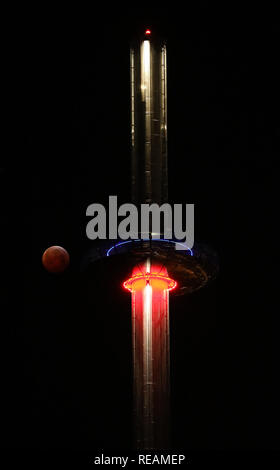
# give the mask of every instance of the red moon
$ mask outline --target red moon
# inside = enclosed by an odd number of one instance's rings
[[[42,263],[44,267],[48,272],[55,273],[60,273],[64,271],[68,267],[70,260],[69,254],[63,247],[57,246],[52,246],[47,248],[43,254],[42,259]]]

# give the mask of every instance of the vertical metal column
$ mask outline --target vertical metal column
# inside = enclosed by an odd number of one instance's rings
[[[139,449],[162,449],[168,447],[169,427],[169,398],[170,390],[169,375],[169,292],[170,286],[176,284],[168,276],[166,269],[162,266],[156,266],[147,260],[145,264],[134,269],[131,279],[127,281],[128,287],[132,294],[132,331],[133,353],[133,364],[134,374],[133,378],[135,447]]]
[[[132,297],[132,318],[134,386],[135,443],[137,448],[142,449],[164,448],[168,445],[169,393],[169,302],[168,281],[162,278],[163,273],[167,273],[166,268],[154,266],[147,260],[145,266],[142,266],[140,272],[144,271],[146,278],[139,277],[139,268],[135,268],[131,287]],[[167,149],[167,77],[166,46],[162,41],[152,37],[149,30],[149,35],[135,42],[130,52],[131,104],[132,198],[133,204],[152,203],[162,204],[168,200]],[[157,269],[161,272],[161,276],[156,275]]]
[[[135,204],[148,203],[162,203],[167,202],[168,194],[167,153],[167,77],[166,46],[160,41],[149,37],[135,43],[130,52],[131,99],[131,137],[132,163],[131,167],[132,175],[132,200]]]

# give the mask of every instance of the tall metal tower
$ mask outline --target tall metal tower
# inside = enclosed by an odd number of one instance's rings
[[[184,245],[180,251],[175,250],[177,240],[165,240],[161,233],[155,234],[150,232],[135,240],[99,242],[87,256],[86,268],[105,257],[108,264],[114,257],[114,262],[126,269],[127,276],[122,285],[131,292],[132,336],[133,351],[134,447],[138,449],[163,449],[169,447],[170,414],[169,410],[170,394],[169,310],[169,290],[175,295],[188,294],[200,288],[217,275],[217,258],[204,246],[196,245],[191,249]],[[136,205],[156,203],[160,205],[168,201],[167,144],[167,55],[166,44],[158,38],[154,37],[152,31],[147,29],[142,36],[135,40],[130,50],[131,127],[131,200]]]

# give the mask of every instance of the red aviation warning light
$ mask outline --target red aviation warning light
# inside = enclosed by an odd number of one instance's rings
[[[146,29],[145,34],[147,36],[151,35],[151,30],[150,29]]]

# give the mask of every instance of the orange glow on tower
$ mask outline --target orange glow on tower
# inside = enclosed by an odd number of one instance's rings
[[[134,382],[134,396],[135,440],[139,448],[159,448],[168,443],[169,397],[169,291],[176,287],[176,282],[169,277],[165,267],[151,263],[149,259],[144,263],[134,268],[131,278],[124,282],[124,287],[132,292],[132,327]]]

